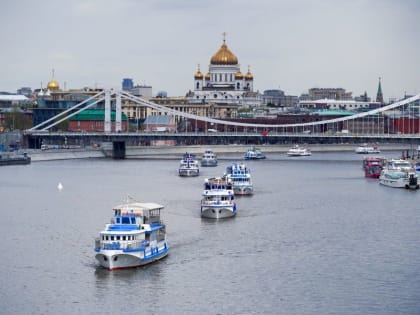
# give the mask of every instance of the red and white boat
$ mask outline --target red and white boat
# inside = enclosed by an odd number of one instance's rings
[[[363,168],[365,173],[365,177],[372,178],[379,178],[379,177],[384,166],[386,162],[386,159],[381,157],[365,157],[363,160]]]

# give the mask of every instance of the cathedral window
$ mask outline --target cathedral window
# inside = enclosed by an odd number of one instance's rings
[[[200,84],[201,83],[197,82],[196,87],[198,90],[200,88]]]
[[[240,89],[240,83],[238,81],[237,85],[237,89]]]
[[[217,94],[214,94],[214,98],[217,98]]]
[[[227,74],[225,72],[225,83],[227,80]]]

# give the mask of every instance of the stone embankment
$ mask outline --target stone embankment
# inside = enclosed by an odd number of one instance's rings
[[[211,148],[217,155],[244,154],[251,145],[214,145],[210,146],[204,145],[196,145],[192,146],[148,146],[126,147],[126,159],[134,158],[141,159],[139,158],[178,159],[186,152],[192,153],[198,156],[202,154],[205,148]],[[100,158],[105,158],[110,156],[110,152],[106,152],[100,148],[89,148],[87,149],[72,149],[50,150],[40,151],[42,150],[28,150],[28,154],[30,155],[33,162],[40,161],[77,159]],[[311,152],[339,152],[346,151],[350,152],[355,150],[355,144],[325,145],[310,145]],[[260,145],[259,147],[265,154],[270,153],[286,153],[289,149],[291,145]],[[408,150],[407,145],[389,144],[391,145],[381,145],[380,148],[383,151],[397,150],[398,151]]]

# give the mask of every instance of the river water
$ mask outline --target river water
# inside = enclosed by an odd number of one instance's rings
[[[252,197],[237,197],[238,213],[234,218],[217,221],[200,219],[199,208],[204,178],[222,174],[228,164],[243,159],[238,155],[219,155],[220,161],[218,168],[201,168],[201,176],[194,178],[177,177],[178,159],[154,160],[139,159],[123,160],[94,159],[36,162],[26,166],[9,166],[0,168],[0,194],[1,206],[0,237],[2,241],[0,277],[0,305],[2,314],[250,314],[420,314],[420,192],[381,186],[376,180],[364,178],[361,166],[362,156],[348,153],[313,153],[311,157],[290,158],[283,154],[268,154],[266,160],[246,162],[252,171],[255,193]],[[94,239],[111,217],[113,205],[124,202],[128,194],[139,201],[151,201],[165,205],[163,218],[167,226],[170,255],[162,261],[145,267],[111,272],[100,268],[94,258]],[[401,152],[386,152],[385,156],[398,157]],[[56,188],[59,182],[64,186],[61,191]]]

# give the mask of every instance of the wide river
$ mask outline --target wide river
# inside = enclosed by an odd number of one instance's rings
[[[200,177],[184,178],[177,176],[179,159],[135,159],[127,160],[93,159],[37,162],[24,166],[5,166],[0,168],[0,199],[1,205],[0,238],[2,242],[0,277],[0,314],[358,314],[420,314],[420,192],[381,186],[377,180],[363,178],[361,156],[351,152],[335,153],[314,153],[311,157],[289,158],[283,153],[267,154],[267,160],[246,161],[252,173],[255,193],[252,197],[237,197],[237,217],[216,221],[201,218],[199,208],[204,178],[222,174],[230,163],[243,160],[241,155],[219,155],[220,162],[217,168],[201,168]],[[157,202],[165,206],[163,218],[167,226],[167,237],[171,247],[169,256],[161,261],[145,267],[111,272],[99,267],[94,257],[94,240],[112,216],[112,206],[124,202],[128,194],[139,201]],[[399,157],[401,152],[384,152],[385,157]],[[56,188],[60,181],[64,187],[61,191]]]

